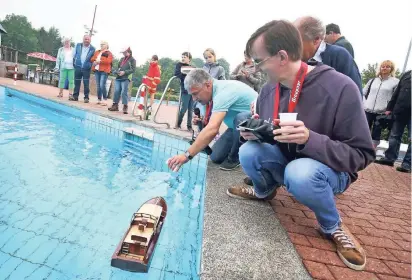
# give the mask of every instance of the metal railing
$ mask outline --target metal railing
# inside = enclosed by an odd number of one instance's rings
[[[132,116],[135,116],[135,111],[137,102],[139,102],[140,97],[142,89],[145,88],[145,93],[143,107],[143,117],[139,115],[137,116],[141,118],[141,120],[146,120],[147,112],[147,97],[149,92],[146,84],[142,83],[139,87],[137,91],[137,92],[133,106],[132,111]]]
[[[153,117],[153,121],[157,124],[162,124],[166,125],[168,129],[170,128],[170,124],[166,122],[160,122],[156,120],[157,115],[161,106],[168,89],[172,81],[176,78],[178,78],[177,76],[173,76],[168,82],[159,101],[159,105],[158,105],[155,113]],[[176,117],[176,121],[175,125],[177,126],[179,111],[180,113],[181,99],[181,89],[179,95],[178,108]],[[180,83],[180,78],[179,80],[179,85]]]

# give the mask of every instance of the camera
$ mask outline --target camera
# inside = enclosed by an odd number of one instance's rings
[[[278,141],[274,140],[275,135],[273,134],[273,130],[280,128],[279,126],[271,122],[265,120],[259,119],[251,118],[245,120],[238,125],[237,128],[239,131],[250,132],[254,134],[254,136],[256,136],[260,142],[267,143],[272,145],[276,143]]]
[[[210,156],[212,154],[212,150],[209,145],[205,148],[204,148],[202,152],[203,152]],[[200,110],[199,108],[195,107],[193,112],[197,117],[197,118],[201,119]],[[192,130],[192,138],[189,142],[191,146],[195,141],[197,136],[195,136],[195,130]]]

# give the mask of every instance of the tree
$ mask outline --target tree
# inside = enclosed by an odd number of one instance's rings
[[[228,79],[229,79],[230,73],[230,64],[223,58],[221,58],[216,61],[224,68],[225,72],[225,78]]]
[[[196,67],[197,68],[202,68],[204,64],[204,60],[200,58],[193,58],[192,61],[192,65]]]
[[[34,52],[39,50],[39,44],[36,30],[32,28],[31,24],[25,16],[12,14],[6,16],[4,20],[1,22],[2,26],[6,29],[8,33],[2,36],[2,44],[27,53]]]
[[[58,50],[62,45],[62,39],[60,35],[60,33],[58,29],[54,27],[51,27],[47,32],[44,27],[41,27],[37,32],[37,36],[39,44],[39,48],[41,52],[44,52],[53,56],[57,56]]]
[[[362,83],[364,87],[368,81],[376,77],[378,65],[378,63],[374,63],[376,64],[368,64],[367,69],[362,70],[362,74],[361,75],[362,79]]]

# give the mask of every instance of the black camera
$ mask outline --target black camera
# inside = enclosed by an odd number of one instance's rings
[[[237,128],[240,131],[250,132],[254,134],[253,135],[257,137],[260,142],[267,143],[272,145],[276,143],[278,141],[274,140],[275,135],[273,134],[273,130],[281,128],[279,126],[265,120],[259,119],[250,118],[245,120],[238,125]]]
[[[209,145],[205,148],[204,148],[202,152],[203,152],[210,156],[212,154],[212,150]],[[195,107],[193,113],[200,119],[201,119],[200,110],[199,108]],[[191,146],[194,143],[196,139],[195,132],[196,131],[192,130],[192,138],[189,142]]]

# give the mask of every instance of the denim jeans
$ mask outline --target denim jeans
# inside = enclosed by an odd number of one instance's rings
[[[239,156],[241,165],[244,171],[252,180],[256,196],[262,198],[269,196],[279,185],[284,184],[289,192],[301,203],[309,208],[314,212],[322,230],[326,233],[332,233],[340,226],[340,216],[335,204],[334,195],[345,191],[349,182],[349,175],[345,172],[336,172],[329,167],[315,160],[308,158],[301,158],[288,162],[282,153],[278,146],[265,143],[260,143],[256,141],[247,141],[240,149]]]
[[[115,79],[115,88],[113,102],[114,103],[118,104],[120,99],[120,95],[122,97],[122,101],[123,105],[128,105],[128,90],[129,82],[130,82],[128,79],[122,80]]]
[[[385,153],[385,158],[393,162],[395,162],[398,157],[401,143],[402,135],[406,126],[408,129],[408,133],[409,143],[408,148],[402,163],[402,167],[409,169],[411,168],[411,144],[410,140],[411,136],[411,120],[398,118],[395,117],[395,121],[392,127],[389,138],[389,146]]]
[[[84,98],[89,98],[89,85],[90,73],[90,69],[86,70],[87,69],[80,68],[76,67],[78,68],[75,68],[75,85],[73,95],[74,98],[78,98],[79,96],[80,87],[82,79],[83,79],[84,91]]]
[[[108,77],[108,74],[105,72],[101,71],[97,71],[95,72],[96,84],[98,100],[101,101],[103,96],[104,101],[105,100],[107,100],[106,82]]]
[[[180,128],[183,118],[187,110],[188,115],[187,120],[187,127],[190,128],[192,127],[192,123],[193,105],[193,100],[191,95],[186,93],[182,93],[181,95],[180,112],[179,110],[178,121],[177,123]]]
[[[236,128],[238,124],[246,119],[251,117],[250,112],[242,112],[237,115],[234,120],[233,124],[233,128],[227,128],[227,129],[214,144],[212,148],[213,152],[210,156],[211,161],[218,164],[224,162],[226,158],[230,161],[235,162],[239,161],[239,149],[241,145],[240,140],[240,132]]]

